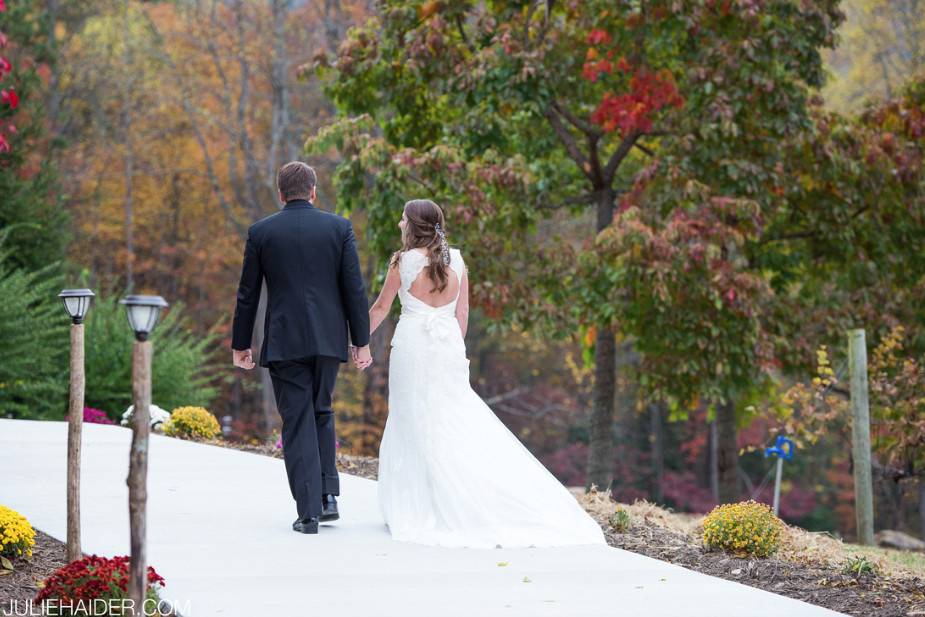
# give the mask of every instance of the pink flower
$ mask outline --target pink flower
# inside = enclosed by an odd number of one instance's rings
[[[87,423],[104,424],[111,425],[115,423],[109,418],[105,411],[99,409],[88,407],[84,407],[83,412],[83,421]]]

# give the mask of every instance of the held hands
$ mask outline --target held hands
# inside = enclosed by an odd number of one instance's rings
[[[245,350],[233,350],[233,365],[237,367],[249,370],[253,369],[255,366],[252,355],[252,351],[250,348]]]
[[[370,366],[373,362],[369,346],[367,345],[363,347],[358,347],[351,345],[350,347],[351,355],[354,361],[355,367],[360,370],[364,370]]]

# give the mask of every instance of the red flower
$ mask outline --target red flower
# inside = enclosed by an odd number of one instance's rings
[[[19,102],[19,98],[15,91],[12,88],[8,91],[4,90],[0,92],[0,99],[4,103],[8,103],[11,109],[16,109]]]
[[[9,144],[6,140],[4,136],[0,133],[0,153],[7,152],[9,152],[11,148]]]
[[[53,598],[63,602],[91,601],[98,598],[107,599],[115,599],[127,597],[130,558],[126,556],[108,558],[91,555],[80,560],[74,561],[57,570],[45,581],[45,585],[36,596],[36,603]],[[150,587],[157,585],[164,586],[164,580],[150,565],[147,569],[147,582]]]

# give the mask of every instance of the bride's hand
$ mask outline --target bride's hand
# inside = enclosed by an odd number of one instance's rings
[[[373,363],[369,346],[368,345],[363,347],[351,347],[353,357],[356,368],[360,370],[364,370]]]

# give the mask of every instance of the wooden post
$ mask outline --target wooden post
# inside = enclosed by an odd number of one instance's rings
[[[740,496],[739,491],[739,480],[737,434],[737,428],[735,414],[735,406],[731,399],[716,404],[716,417],[717,479],[719,503],[724,504],[737,502]]]
[[[133,349],[133,435],[130,456],[130,464],[127,482],[129,491],[130,543],[131,550],[129,580],[129,597],[134,603],[135,614],[142,614],[146,590],[146,489],[148,440],[150,427],[151,379],[151,365],[152,345],[151,341],[135,341]]]
[[[81,443],[85,389],[84,350],[84,327],[82,323],[71,325],[70,377],[68,423],[67,468],[67,541],[66,554],[68,562],[78,560],[82,557],[80,531],[80,475]]]
[[[780,497],[781,481],[782,477],[783,457],[782,453],[778,453],[776,464],[775,482],[773,500],[773,512],[775,516],[779,516]]]
[[[856,519],[858,542],[863,545],[874,545],[874,539],[870,425],[866,342],[864,329],[855,329],[848,332],[849,346],[850,398],[852,413],[852,436]]]

